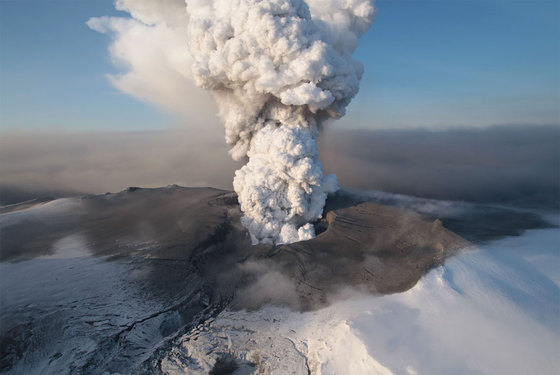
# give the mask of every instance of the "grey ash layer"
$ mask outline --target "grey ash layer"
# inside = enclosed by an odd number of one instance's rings
[[[97,373],[103,370],[125,372],[156,372],[162,353],[181,335],[224,309],[257,308],[266,303],[282,304],[301,311],[323,307],[338,293],[349,287],[376,293],[393,293],[408,290],[430,269],[456,252],[477,242],[518,233],[525,229],[548,225],[531,213],[504,208],[473,206],[436,210],[425,200],[403,202],[394,196],[340,192],[329,197],[323,219],[315,224],[319,234],[313,240],[280,246],[260,245],[252,247],[248,234],[239,221],[241,213],[234,193],[218,189],[170,187],[155,189],[130,188],[117,194],[94,195],[5,206],[0,217],[1,250],[0,255],[1,315],[1,348],[0,371],[10,373],[48,372]],[[403,210],[401,204],[417,211]]]

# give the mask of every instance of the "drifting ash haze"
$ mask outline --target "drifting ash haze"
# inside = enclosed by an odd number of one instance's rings
[[[312,222],[321,218],[327,194],[337,190],[337,181],[334,175],[323,176],[323,166],[319,160],[316,141],[322,122],[327,119],[341,117],[350,101],[357,93],[363,65],[350,57],[357,46],[359,38],[369,27],[374,17],[374,8],[370,0],[337,1],[267,0],[187,1],[187,7],[182,1],[168,1],[160,3],[117,1],[117,7],[130,12],[134,19],[153,26],[152,35],[165,34],[173,35],[171,40],[181,44],[183,34],[187,40],[183,47],[190,49],[190,56],[169,53],[169,60],[185,62],[177,71],[192,78],[197,85],[210,91],[216,99],[226,130],[226,140],[232,147],[230,153],[235,160],[248,159],[248,163],[235,173],[234,185],[244,216],[241,221],[248,229],[255,243],[289,243],[312,238],[315,234]],[[112,30],[123,36],[123,24],[111,19],[91,19],[89,26],[100,31]]]
[[[367,190],[372,189],[420,197],[469,202],[512,204],[518,206],[558,207],[560,183],[560,127],[552,126],[502,126],[479,129],[460,129],[437,131],[370,130],[360,131],[326,129],[319,138],[319,150],[326,172],[336,172],[339,185]],[[101,132],[73,133],[69,132],[15,133],[1,132],[0,141],[0,205],[11,204],[46,196],[57,197],[80,193],[100,194],[110,191],[119,191],[128,186],[159,187],[174,183],[183,186],[208,186],[228,190],[232,189],[232,174],[243,165],[227,156],[228,147],[223,139],[221,126],[217,124],[204,133],[187,127],[151,132]]]

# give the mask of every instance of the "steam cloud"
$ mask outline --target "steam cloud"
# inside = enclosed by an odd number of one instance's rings
[[[337,190],[336,175],[323,176],[323,165],[319,160],[316,140],[323,121],[343,116],[347,105],[357,93],[363,70],[362,64],[351,57],[362,34],[368,30],[375,14],[372,0],[187,0],[187,6],[180,1],[167,0],[163,2],[118,0],[116,8],[128,11],[134,19],[127,28],[123,22],[113,18],[92,18],[87,25],[101,32],[113,31],[118,37],[113,47],[137,34],[139,29],[149,32],[157,38],[148,38],[149,44],[162,35],[172,35],[160,49],[167,56],[171,56],[178,76],[191,78],[198,86],[211,92],[217,103],[220,117],[226,126],[226,142],[232,146],[230,153],[235,160],[248,159],[248,163],[235,173],[233,185],[244,213],[242,221],[249,231],[254,243],[260,242],[280,244],[308,239],[314,237],[313,221],[321,217],[327,194]],[[115,81],[117,86],[141,79],[143,73],[132,54],[112,53],[121,60],[128,61],[132,72]],[[169,46],[184,40],[191,56],[185,56]]]
[[[235,173],[234,184],[244,216],[241,221],[249,230],[254,242],[287,243],[309,239],[315,235],[311,222],[321,217],[327,194],[337,190],[336,175],[323,176],[323,166],[319,160],[316,141],[321,123],[325,119],[342,117],[347,105],[357,92],[363,69],[362,65],[351,57],[360,35],[367,30],[373,18],[374,8],[369,0],[342,1],[262,0],[196,0],[188,3],[187,12],[190,18],[188,32],[189,46],[193,60],[192,71],[196,84],[212,92],[218,104],[220,115],[226,126],[226,141],[233,146],[230,152],[234,159],[250,158],[248,163]]]

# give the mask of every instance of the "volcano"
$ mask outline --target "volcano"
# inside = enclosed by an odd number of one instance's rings
[[[355,192],[341,190],[329,196],[322,218],[314,223],[318,235],[312,239],[285,245],[252,244],[250,235],[240,221],[242,215],[234,192],[210,188],[187,188],[174,185],[154,189],[132,187],[118,193],[54,199],[44,198],[3,207],[0,215],[2,295],[2,353],[0,367],[6,373],[94,373],[100,369],[122,372],[160,373],[160,360],[176,339],[225,311],[255,310],[272,305],[288,307],[293,311],[312,311],[325,307],[344,290],[353,289],[372,294],[388,294],[406,291],[431,269],[488,234],[479,231],[485,224],[476,218],[476,211],[468,210],[467,220],[440,218],[404,209],[390,200],[368,198]],[[493,234],[516,231],[511,211],[503,209],[483,214],[492,221],[506,223],[500,228],[492,228]],[[523,223],[537,227],[543,223],[524,216]],[[460,235],[446,228],[447,221]]]

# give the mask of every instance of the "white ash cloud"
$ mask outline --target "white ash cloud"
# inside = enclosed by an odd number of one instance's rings
[[[289,243],[314,237],[313,221],[320,218],[327,194],[337,189],[336,176],[323,176],[323,166],[319,160],[316,141],[323,120],[344,116],[346,107],[358,91],[363,65],[351,57],[362,34],[368,30],[375,14],[372,0],[191,0],[141,1],[116,0],[115,8],[129,12],[132,18],[109,17],[93,18],[87,22],[92,29],[113,35],[114,40],[109,50],[114,61],[127,69],[126,73],[110,77],[114,86],[127,93],[175,112],[184,113],[195,122],[200,118],[211,118],[212,105],[194,84],[212,93],[217,103],[219,115],[225,125],[227,143],[231,146],[230,154],[236,160],[248,160],[247,164],[235,173],[234,184],[244,215],[243,221],[255,242]]]
[[[310,222],[320,218],[327,194],[336,191],[337,184],[335,175],[323,176],[323,164],[319,161],[316,141],[322,120],[344,116],[345,108],[358,91],[363,65],[350,57],[360,36],[366,31],[373,19],[374,9],[369,0],[316,2],[268,0],[225,0],[203,1],[188,1],[187,11],[189,16],[188,43],[193,61],[192,72],[196,84],[214,93],[226,131],[226,140],[232,147],[230,154],[237,160],[248,157],[248,163],[235,173],[234,184],[244,214],[243,221],[255,242],[276,243],[289,243],[313,238],[314,230]]]

